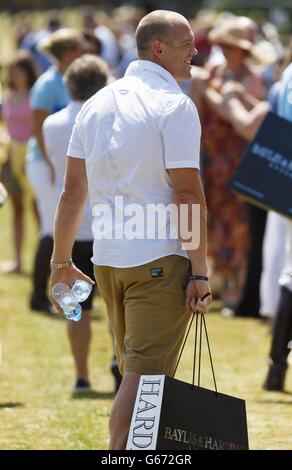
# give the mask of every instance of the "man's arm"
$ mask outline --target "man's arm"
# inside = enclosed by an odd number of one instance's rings
[[[193,219],[192,205],[198,204],[200,208],[200,237],[198,249],[188,249],[187,252],[191,262],[192,270],[192,275],[207,276],[207,211],[205,199],[199,172],[197,169],[189,168],[182,168],[178,169],[168,169],[171,180],[173,189],[174,201],[178,207],[179,217],[179,231],[182,242],[189,243],[190,239],[185,239],[186,228],[181,225],[186,222],[181,212],[181,205],[184,204],[188,206],[188,212],[187,228],[190,232],[193,226],[199,226]],[[203,303],[199,299],[210,292],[209,282],[202,280],[195,280],[188,283],[186,295],[186,307],[191,310],[196,310],[206,313],[211,300],[211,295]]]
[[[87,198],[88,190],[85,162],[83,159],[68,157],[67,164],[64,187],[60,197],[55,216],[54,233],[54,248],[52,257],[52,261],[56,263],[65,262],[70,260],[73,246],[83,215],[83,209]],[[77,269],[73,264],[66,268],[52,270],[51,281],[52,286],[58,282],[63,282],[69,285],[73,284],[76,279],[83,279],[91,284],[95,284],[90,278]],[[54,301],[55,306],[60,310]]]
[[[179,169],[172,169],[168,170],[172,184],[174,196],[174,200],[179,210],[179,214],[181,214],[180,205],[184,204],[188,205],[188,230],[191,231],[192,227],[197,226],[196,221],[192,221],[192,204],[196,204],[200,206],[200,243],[198,248],[194,250],[187,250],[192,266],[192,275],[202,275],[207,276],[206,248],[207,248],[207,213],[206,204],[200,177],[198,169],[188,168],[181,168]],[[180,236],[183,242],[187,243],[191,240],[186,240],[183,233],[183,227],[180,225]],[[180,224],[185,222],[180,216]]]

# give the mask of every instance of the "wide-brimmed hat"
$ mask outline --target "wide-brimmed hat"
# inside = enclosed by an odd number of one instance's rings
[[[274,55],[267,54],[267,47],[265,48],[261,47],[259,42],[256,42],[256,23],[248,17],[236,17],[224,20],[212,29],[209,33],[208,38],[211,43],[223,46],[225,45],[233,47],[237,47],[249,53],[249,55],[257,61],[264,64],[273,63],[275,58]],[[269,51],[272,47],[270,44]]]
[[[239,21],[235,19],[229,19],[222,21],[219,25],[214,27],[209,33],[208,38],[210,42],[214,44],[231,46],[240,48],[247,51],[251,51],[254,44],[251,37],[250,30],[242,25]]]

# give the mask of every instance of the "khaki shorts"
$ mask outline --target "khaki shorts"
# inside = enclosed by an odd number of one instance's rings
[[[95,266],[94,270],[99,290],[106,304],[109,319],[114,332],[116,352],[119,367],[122,374],[127,371],[137,372],[143,374],[164,374],[172,376],[188,322],[191,314],[185,310],[185,290],[190,272],[190,260],[177,255],[170,255],[140,266],[128,268],[118,268],[107,266]]]

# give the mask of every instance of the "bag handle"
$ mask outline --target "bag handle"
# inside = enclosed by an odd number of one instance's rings
[[[181,349],[175,368],[173,375],[174,377],[181,359],[182,353],[183,353],[188,336],[193,323],[194,317],[196,316],[195,338],[193,368],[192,387],[193,390],[195,383],[195,377],[197,358],[197,347],[198,329],[199,315],[200,317],[199,346],[198,374],[198,387],[200,387],[201,363],[202,336],[202,328],[204,325],[204,329],[206,338],[213,378],[215,389],[216,396],[218,396],[218,393],[216,381],[213,364],[211,352],[207,330],[206,324],[205,315],[197,312],[193,312],[191,320],[186,334]]]
[[[207,344],[212,373],[215,390],[216,395],[218,395],[217,385],[215,375],[213,363],[210,346],[208,334],[206,324],[205,315],[197,312],[195,313],[196,317],[196,329],[195,338],[194,355],[193,370],[193,374],[192,387],[194,387],[195,379],[196,358],[197,340],[197,332],[198,328],[197,327],[199,318],[200,316],[200,320],[199,343],[199,350],[198,371],[198,387],[200,387],[201,364],[202,337],[202,326],[204,326],[204,328]]]

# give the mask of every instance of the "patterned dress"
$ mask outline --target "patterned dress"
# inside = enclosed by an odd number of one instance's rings
[[[203,171],[205,191],[208,209],[208,254],[212,260],[213,272],[220,277],[226,288],[234,288],[238,290],[242,287],[246,266],[247,251],[249,246],[249,233],[248,216],[246,203],[229,189],[229,183],[240,161],[247,142],[238,135],[227,121],[223,119],[210,108],[205,106],[202,126],[203,132]],[[257,95],[261,94],[260,79],[251,73],[245,76],[241,82],[250,94]],[[215,82],[217,90],[223,85],[224,79],[222,66],[218,66],[211,71],[210,86],[214,86]]]

